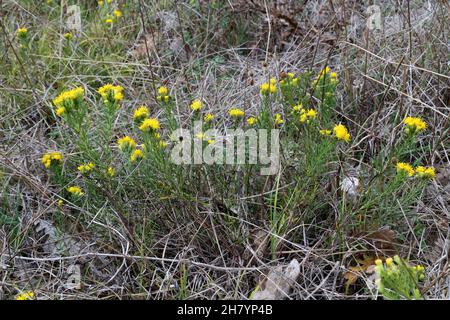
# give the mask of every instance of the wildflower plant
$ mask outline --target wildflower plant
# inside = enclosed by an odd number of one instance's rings
[[[406,299],[409,300],[418,300],[422,299],[422,295],[419,289],[419,284],[425,279],[424,268],[420,265],[412,266],[406,261],[402,259],[397,255],[392,258],[387,258],[384,263],[379,259],[375,261],[376,265],[375,269],[377,277],[376,282],[379,292],[385,299],[394,300]]]

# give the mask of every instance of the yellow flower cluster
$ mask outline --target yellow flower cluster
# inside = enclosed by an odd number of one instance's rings
[[[199,100],[198,99],[194,100],[191,104],[191,106],[190,106],[192,110],[196,112],[200,110],[202,106],[202,102]]]
[[[90,172],[95,168],[95,164],[92,162],[88,162],[90,163],[79,165],[77,168],[77,170],[81,172],[83,174],[89,173]]]
[[[112,167],[108,167],[106,172],[108,176],[113,177],[116,175],[116,172],[114,168]]]
[[[139,127],[140,130],[144,132],[155,131],[159,129],[160,129],[160,125],[159,121],[155,118],[148,118],[144,120],[143,120],[140,126]]]
[[[245,112],[242,110],[238,108],[231,108],[228,112],[231,117],[236,118],[240,118],[245,116]]]
[[[144,158],[144,154],[143,154],[142,150],[138,149],[134,149],[136,150],[133,150],[132,155],[131,153],[130,160],[131,162],[135,162]]]
[[[303,123],[305,122],[309,124],[311,120],[315,118],[317,113],[316,112],[316,111],[312,109],[304,110],[306,109],[301,109],[300,111],[300,115],[299,120],[302,124]]]
[[[16,32],[17,36],[18,37],[22,39],[26,37],[28,32],[28,29],[24,27],[20,28],[18,28]]]
[[[344,125],[340,124],[337,124],[333,129],[334,136],[339,140],[342,140],[348,143],[350,140],[350,135],[348,130]]]
[[[406,117],[403,122],[406,126],[406,133],[410,134],[414,134],[424,130],[427,128],[427,125],[425,121],[418,117]]]
[[[80,187],[76,186],[71,186],[67,188],[67,191],[73,195],[77,196],[81,196],[85,194],[84,193],[82,189]]]
[[[135,149],[137,145],[135,141],[135,140],[128,136],[121,137],[123,138],[118,139],[117,143],[119,147],[122,151],[126,150]]]
[[[149,111],[147,107],[145,106],[140,106],[134,111],[133,118],[136,124],[141,124],[149,115]]]
[[[213,120],[214,119],[214,115],[210,113],[209,113],[205,115],[203,119],[204,119],[205,122],[209,122]]]
[[[69,41],[73,39],[73,34],[71,32],[67,32],[69,33],[66,33],[63,35],[65,39]]]
[[[287,75],[281,80],[280,81],[280,86],[283,87],[287,85],[290,85],[294,87],[298,85],[299,78],[298,80],[297,76],[296,78],[294,73],[287,73]]]
[[[160,101],[168,102],[169,101],[168,88],[164,86],[162,86],[158,88],[158,93],[157,100]]]
[[[413,167],[408,163],[400,162],[399,161],[396,165],[397,172],[401,174],[405,174],[410,177],[414,175],[415,171]]]
[[[257,122],[257,118],[253,117],[249,117],[247,120],[247,124],[251,126],[252,126]]]
[[[401,298],[414,299],[421,299],[421,294],[417,287],[417,282],[425,279],[425,270],[423,266],[419,265],[413,266],[403,260],[397,255],[392,258],[386,258],[384,265],[382,260],[380,259],[375,260],[375,271],[377,276],[376,283],[378,289],[383,296],[388,299],[397,299]]]
[[[261,94],[265,95],[272,94],[276,93],[277,89],[276,83],[276,79],[274,83],[273,79],[270,79],[272,80],[268,83],[265,83],[261,84],[260,89]]]
[[[319,133],[322,135],[327,136],[331,135],[331,130],[326,129],[323,129],[319,130]]]
[[[432,179],[436,176],[436,172],[434,168],[432,167],[430,167],[418,166],[415,171],[416,175],[421,178],[427,178]]]
[[[98,89],[97,93],[98,92],[104,100],[105,104],[107,102],[111,102],[111,103],[115,102],[119,102],[123,100],[124,96],[123,95],[123,87],[119,86],[115,86],[111,84],[106,84]]]
[[[34,292],[30,291],[26,291],[28,292],[24,292],[16,296],[15,300],[33,300],[35,296]]]
[[[71,112],[72,108],[84,98],[84,90],[82,87],[78,87],[70,90],[64,91],[57,96],[53,101],[54,105],[57,107],[56,112],[57,116],[61,116],[67,112]]]
[[[281,115],[277,113],[277,114],[274,115],[274,124],[277,125],[284,123],[284,120],[283,120]],[[248,120],[247,121],[248,123]]]
[[[411,178],[414,174],[415,175],[420,178],[425,178],[432,179],[436,176],[436,172],[434,168],[430,167],[418,166],[415,170],[410,164],[402,162],[400,162],[396,164],[397,173],[401,174],[405,174]]]
[[[51,166],[52,165],[57,164],[61,164],[62,162],[62,154],[59,152],[51,152],[44,154],[40,161],[43,163],[46,168],[50,168]]]
[[[113,15],[117,18],[121,17],[122,15],[122,11],[116,9],[113,11]]]
[[[335,72],[331,72],[331,70],[329,66],[327,66],[321,70],[317,76],[312,82],[312,85],[315,86],[320,82],[321,84],[327,80],[328,79],[329,79],[329,83],[334,84],[338,83],[337,82],[337,73]]]

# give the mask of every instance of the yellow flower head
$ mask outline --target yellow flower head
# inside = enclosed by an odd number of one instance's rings
[[[168,88],[164,86],[162,86],[158,88],[158,95],[163,97],[168,95]]]
[[[113,23],[113,19],[111,18],[107,18],[106,20],[105,18],[105,23],[108,24],[112,24]]]
[[[343,140],[348,143],[350,140],[350,135],[348,130],[344,125],[340,124],[337,124],[333,129],[334,134],[337,139],[339,140]]]
[[[277,79],[275,78],[271,78],[269,82],[271,85],[276,85],[277,81]]]
[[[319,130],[319,132],[321,135],[328,136],[331,134],[331,130],[323,129],[321,130]]]
[[[393,264],[393,259],[391,258],[387,258],[386,261],[386,266],[389,267]]]
[[[54,104],[57,108],[64,107],[66,108],[63,113],[67,111],[70,111],[74,105],[81,101],[84,97],[84,90],[81,86],[70,90],[64,91],[57,96],[53,101]]]
[[[205,115],[203,119],[204,119],[205,122],[209,122],[213,120],[214,119],[214,115],[210,113],[209,113]]]
[[[106,172],[108,176],[113,177],[116,175],[116,172],[114,168],[112,167],[108,167]]]
[[[122,151],[125,150],[135,149],[136,148],[136,144],[135,140],[128,136],[125,136],[117,140],[117,142],[119,147]]]
[[[396,166],[397,172],[405,174],[410,177],[414,175],[415,171],[412,166],[408,163],[400,162],[398,162]]]
[[[244,116],[245,114],[246,113],[242,110],[238,108],[231,108],[228,113],[229,113],[230,116],[234,118],[239,118]]]
[[[143,154],[142,150],[138,149],[135,149],[132,153],[130,157],[130,161],[133,162],[135,162],[144,158],[144,154]]]
[[[330,74],[330,78],[336,80],[337,80],[337,73],[335,72],[331,72]]]
[[[25,292],[24,292],[16,296],[15,300],[33,300],[35,296],[34,293],[35,292],[29,291]]]
[[[311,123],[309,122],[316,117],[316,112],[312,109],[304,110],[306,109],[302,109],[301,108],[300,113],[299,121],[302,123],[306,122],[307,124]]]
[[[270,94],[276,93],[277,90],[276,81],[275,79],[275,84],[272,80],[270,83],[265,83],[261,84],[260,89],[261,94],[265,95]]]
[[[56,110],[56,112],[57,116],[61,116],[66,112],[66,108],[64,107],[58,107]]]
[[[103,6],[104,2],[103,0],[99,0],[98,3],[98,4],[100,7]]]
[[[414,134],[424,130],[427,128],[427,124],[421,118],[417,117],[406,117],[403,122],[406,126],[406,132],[409,134]]]
[[[64,36],[65,39],[70,41],[71,40],[73,39],[73,34],[69,32],[67,33],[65,33]]]
[[[191,104],[191,109],[194,111],[198,111],[200,110],[202,106],[202,102],[199,100],[198,99],[194,100]]]
[[[44,154],[40,161],[43,163],[46,168],[49,168],[53,165],[60,165],[62,162],[62,154],[59,152],[51,152]]]
[[[73,195],[77,196],[81,196],[85,194],[84,193],[80,187],[76,186],[72,186],[67,188],[67,191]]]
[[[284,120],[283,120],[281,115],[277,113],[277,114],[274,115],[274,121],[275,125],[278,125],[284,123]]]
[[[147,107],[145,106],[140,106],[135,110],[133,115],[133,119],[135,122],[135,123],[139,124],[149,116],[149,111]]]
[[[376,259],[375,261],[375,265],[380,266],[382,265],[382,260],[380,259]]]
[[[113,15],[118,18],[122,16],[122,12],[121,11],[116,9],[116,10],[113,11]]]
[[[80,165],[77,167],[78,171],[79,171],[83,174],[89,173],[90,172],[95,168],[95,164],[91,162],[88,162],[90,163]]]
[[[151,131],[155,131],[159,129],[160,129],[160,125],[159,121],[155,118],[146,118],[139,127],[140,130],[146,132]]]
[[[415,171],[417,176],[421,178],[427,178],[432,179],[436,176],[436,172],[434,168],[432,167],[430,167],[418,166]]]
[[[25,38],[28,32],[28,29],[24,27],[20,28],[18,28],[16,32],[17,36],[20,38]]]
[[[195,137],[200,140],[204,140],[206,136],[205,135],[203,132],[200,132],[196,134]]]
[[[166,148],[168,144],[164,141],[162,140],[161,139],[158,143],[158,145],[159,147],[164,149],[165,148]]]
[[[254,117],[249,117],[247,120],[247,124],[251,126],[253,126],[257,121],[258,120]]]
[[[302,112],[300,111],[304,110],[303,105],[301,104],[297,105],[296,105],[292,107],[293,111],[296,112]]]
[[[97,91],[106,102],[119,102],[123,100],[123,87],[121,86],[115,86],[111,84],[106,84],[98,89]]]

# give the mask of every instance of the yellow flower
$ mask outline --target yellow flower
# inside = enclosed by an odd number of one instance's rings
[[[277,113],[277,114],[274,115],[274,121],[275,125],[278,125],[284,123],[284,120],[283,120],[281,115]]]
[[[214,115],[210,113],[209,113],[204,116],[204,120],[205,122],[209,122],[213,120],[214,119]]]
[[[83,174],[91,172],[94,169],[95,165],[94,163],[90,162],[89,163],[80,165],[77,167],[78,171],[79,171]]]
[[[108,176],[113,177],[115,176],[116,172],[114,168],[112,167],[108,167],[106,172]]]
[[[61,116],[66,112],[66,108],[64,107],[58,107],[56,110],[56,112],[57,116]]]
[[[99,0],[98,3],[99,6],[103,6],[104,2],[103,0]]]
[[[18,37],[21,38],[27,37],[26,36],[28,32],[28,29],[24,27],[20,28],[18,28],[16,32]]]
[[[46,168],[49,168],[53,165],[60,165],[62,162],[62,154],[59,152],[51,152],[44,154],[40,161],[43,163]]]
[[[231,108],[228,113],[229,113],[230,116],[234,118],[239,118],[244,116],[245,114],[246,113],[242,110],[238,108]]]
[[[411,165],[407,163],[402,162],[398,162],[396,166],[397,170],[398,173],[402,173],[406,174],[410,177],[414,175],[415,171]]]
[[[64,107],[67,109],[64,111],[70,111],[70,108],[71,110],[73,104],[83,99],[84,95],[84,90],[82,87],[78,87],[70,90],[64,91],[57,96],[53,101],[54,104],[57,108]]]
[[[315,118],[316,116],[316,111],[312,109],[310,109],[306,111],[306,114],[308,118]]]
[[[295,73],[290,72],[288,73],[287,74],[288,78],[291,80],[295,77]]]
[[[264,95],[276,93],[277,89],[276,84],[276,80],[274,84],[272,80],[270,83],[265,83],[261,84],[260,89],[261,94],[265,94]]]
[[[297,78],[293,78],[291,81],[292,86],[297,86],[298,84],[299,79]]]
[[[294,112],[301,112],[303,109],[303,105],[301,104],[297,105],[296,105],[292,107]]]
[[[427,124],[421,118],[417,117],[406,117],[403,121],[406,126],[406,132],[409,134],[414,134],[424,130],[427,128]]]
[[[158,88],[158,95],[163,96],[163,97],[168,95],[168,88],[164,86],[162,86]]]
[[[215,140],[214,139],[210,139],[206,142],[209,144],[211,144],[215,143]]]
[[[35,296],[34,293],[35,292],[29,291],[25,292],[24,292],[16,296],[15,300],[33,300]]]
[[[125,136],[117,140],[118,145],[121,150],[127,150],[134,149],[136,148],[136,144],[135,140],[128,136]]]
[[[423,178],[427,178],[432,179],[436,176],[436,172],[434,168],[432,167],[430,167],[418,166],[415,171],[417,176]]]
[[[160,140],[158,144],[160,148],[166,148],[167,147],[167,143],[165,141],[161,140]]]
[[[375,261],[375,265],[380,266],[382,265],[382,260],[380,259],[376,259]]]
[[[149,111],[147,107],[145,106],[140,106],[134,111],[133,118],[134,121],[139,124],[145,119],[149,116]]]
[[[67,33],[65,33],[64,36],[65,39],[70,41],[71,40],[73,39],[73,34],[69,32]]]
[[[198,111],[200,110],[202,106],[202,102],[199,100],[197,99],[193,101],[191,105],[191,109],[194,111]]]
[[[350,140],[350,135],[348,129],[343,125],[341,124],[334,126],[333,130],[335,137],[339,140],[343,140],[348,143]]]
[[[321,135],[328,136],[331,134],[331,130],[323,129],[321,130],[319,130],[319,132]]]
[[[389,268],[393,263],[393,259],[391,258],[387,258],[386,260],[386,264]]]
[[[271,85],[276,85],[277,81],[277,79],[275,78],[271,78],[269,82]]]
[[[106,20],[105,18],[105,23],[108,24],[112,24],[113,23],[113,19],[109,18],[107,18]]]
[[[76,186],[72,186],[67,188],[67,191],[73,195],[77,196],[81,196],[85,194],[84,193],[80,187]]]
[[[140,130],[146,132],[150,131],[154,131],[160,129],[160,125],[159,121],[155,118],[146,118],[139,127]]]
[[[136,160],[140,160],[144,158],[144,154],[143,154],[142,150],[138,149],[135,149],[132,153],[130,157],[130,161],[133,162],[138,161]]]
[[[114,102],[114,101],[118,102],[122,100],[123,100],[123,87],[119,86],[115,86],[111,84],[106,84],[98,89],[97,91],[101,96],[104,100],[105,102],[109,101],[110,102]]]
[[[118,18],[119,17],[121,17],[122,16],[122,12],[121,11],[116,9],[116,10],[113,11],[113,15]]]
[[[311,120],[315,118],[316,116],[316,112],[312,109],[307,110],[303,109],[300,110],[300,114],[299,121],[302,123],[307,122],[307,124],[309,124]]]
[[[257,121],[258,120],[254,117],[249,117],[247,120],[248,125],[253,126]]]
[[[57,202],[57,205],[61,207],[64,203],[65,202],[61,199],[60,198]]]
[[[331,72],[330,74],[330,78],[336,80],[337,78],[337,73],[335,72]]]

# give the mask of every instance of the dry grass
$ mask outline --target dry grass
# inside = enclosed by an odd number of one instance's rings
[[[388,256],[396,253],[426,267],[426,279],[421,288],[425,298],[448,299],[450,281],[448,260],[450,191],[449,140],[449,7],[446,1],[381,1],[385,29],[375,32],[366,28],[366,5],[358,1],[305,1],[300,10],[294,1],[180,1],[176,5],[171,1],[130,1],[123,19],[112,34],[100,30],[95,12],[84,18],[83,33],[74,50],[68,53],[60,49],[64,29],[57,6],[37,6],[31,1],[3,1],[1,10],[0,117],[0,299],[10,299],[23,290],[33,290],[40,299],[246,299],[273,266],[298,259],[301,272],[288,296],[292,299],[358,299],[376,296],[370,272],[361,271],[357,280],[349,286],[345,285],[347,271],[365,256]],[[226,116],[229,106],[241,106],[249,114],[257,114],[259,106],[259,84],[284,72],[318,71],[329,64],[340,76],[336,116],[350,128],[353,141],[340,160],[330,163],[327,172],[321,173],[323,188],[314,202],[289,207],[287,228],[280,234],[273,232],[266,214],[274,208],[264,200],[279,193],[286,197],[298,181],[270,178],[259,193],[217,184],[209,172],[197,187],[195,179],[187,182],[187,194],[163,193],[140,186],[120,200],[124,207],[111,205],[115,198],[91,206],[70,203],[61,210],[56,204],[60,191],[50,180],[39,160],[45,151],[61,149],[56,133],[65,130],[52,115],[51,101],[58,89],[75,84],[84,84],[90,89],[110,81],[125,87],[127,97],[116,119],[115,136],[131,132],[131,110],[144,103],[160,115],[154,88],[163,82],[171,89],[180,123],[187,124],[190,116],[187,106],[195,98],[201,98],[223,128],[231,125]],[[421,135],[411,158],[438,168],[438,177],[411,202],[390,216],[359,228],[354,220],[344,217],[350,226],[338,241],[336,236],[343,212],[339,180],[346,175],[359,175],[363,192],[378,174],[374,168],[377,155],[388,153],[403,129],[401,121],[405,115],[419,115],[428,121],[429,131]],[[26,57],[20,55],[14,34],[17,27],[25,24],[36,38],[34,51]],[[82,272],[81,288],[72,289],[66,286],[74,265]],[[356,213],[365,203],[357,199],[348,210]],[[77,156],[75,149],[63,141],[65,154]],[[275,256],[268,245],[273,236],[278,239]],[[94,103],[95,91],[89,89],[87,99]],[[281,103],[274,110],[283,110]]]

